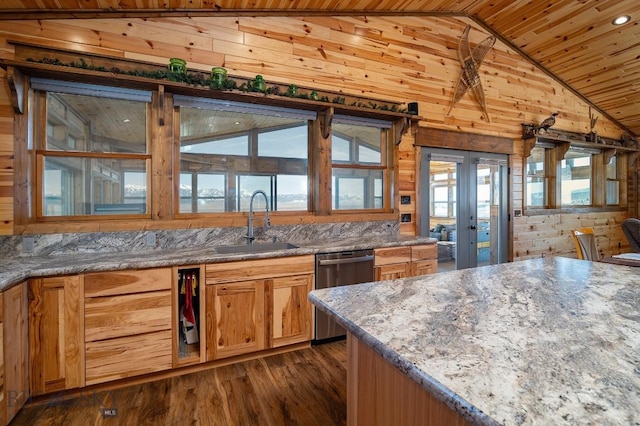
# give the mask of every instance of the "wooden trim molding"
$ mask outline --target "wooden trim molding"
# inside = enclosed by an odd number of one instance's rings
[[[416,135],[415,142],[416,146],[447,148],[461,150],[483,152],[487,152],[510,155],[514,154],[514,140],[510,138],[446,130],[423,127],[419,127]]]

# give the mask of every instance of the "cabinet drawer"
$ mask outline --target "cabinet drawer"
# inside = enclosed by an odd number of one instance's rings
[[[436,259],[437,257],[437,244],[430,244],[428,245],[419,245],[411,247],[411,253],[412,261]]]
[[[374,250],[375,258],[375,266],[397,263],[410,262],[411,260],[411,246],[404,246],[402,247],[380,248]]]
[[[412,263],[412,275],[415,276],[437,273],[438,263],[436,258],[432,260],[425,260],[419,261]]]
[[[123,378],[160,371],[172,368],[172,334],[170,330],[86,343],[86,385],[106,382]]]
[[[412,265],[408,261],[403,263],[398,263],[379,266],[375,266],[375,278],[374,276],[375,281],[390,280],[395,279],[406,278],[411,276],[412,269]]]
[[[157,290],[171,290],[171,268],[159,268],[157,269],[120,271],[94,273],[84,274],[85,297],[109,296],[132,293],[147,292]]]
[[[171,329],[171,290],[114,296],[89,298],[85,299],[85,341],[94,341]]]
[[[230,262],[207,264],[205,268],[205,280],[207,285],[218,284],[241,281],[272,278],[284,276],[310,273],[314,273],[315,263],[315,259],[313,255],[306,256],[298,256]]]

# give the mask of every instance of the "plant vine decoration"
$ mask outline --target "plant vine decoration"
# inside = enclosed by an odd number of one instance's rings
[[[250,79],[239,84],[232,78],[226,78],[222,80],[216,80],[203,73],[181,72],[174,72],[168,69],[161,69],[152,71],[138,70],[123,70],[117,67],[96,66],[88,63],[81,57],[78,62],[65,62],[55,58],[45,58],[37,60],[28,57],[25,61],[35,63],[76,68],[100,72],[108,72],[113,74],[124,75],[184,83],[191,85],[206,87],[213,90],[236,90],[247,93],[262,93],[268,95],[272,95],[331,103],[356,107],[403,113],[408,113],[408,109],[401,109],[396,105],[379,105],[372,101],[365,102],[355,101],[347,104],[345,96],[336,96],[330,99],[327,95],[320,96],[316,90],[308,92],[297,90],[296,85],[290,85],[288,90],[282,91],[279,84],[267,85],[261,80],[261,84],[257,84],[255,79]]]

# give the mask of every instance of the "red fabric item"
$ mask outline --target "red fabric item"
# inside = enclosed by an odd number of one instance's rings
[[[192,278],[190,274],[186,274],[185,281],[186,279],[185,288],[185,304],[183,307],[183,315],[186,320],[191,323],[195,325],[195,316],[193,306],[193,297]]]

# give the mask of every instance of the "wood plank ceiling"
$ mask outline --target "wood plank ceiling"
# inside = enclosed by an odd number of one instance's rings
[[[288,15],[405,15],[418,16],[443,15],[468,17],[540,66],[570,89],[633,135],[640,135],[640,2],[636,0],[553,0],[541,1],[519,0],[228,0],[4,0],[0,4],[0,19],[40,19],[171,16]],[[619,15],[628,15],[632,18],[626,25],[614,26],[611,21]]]

